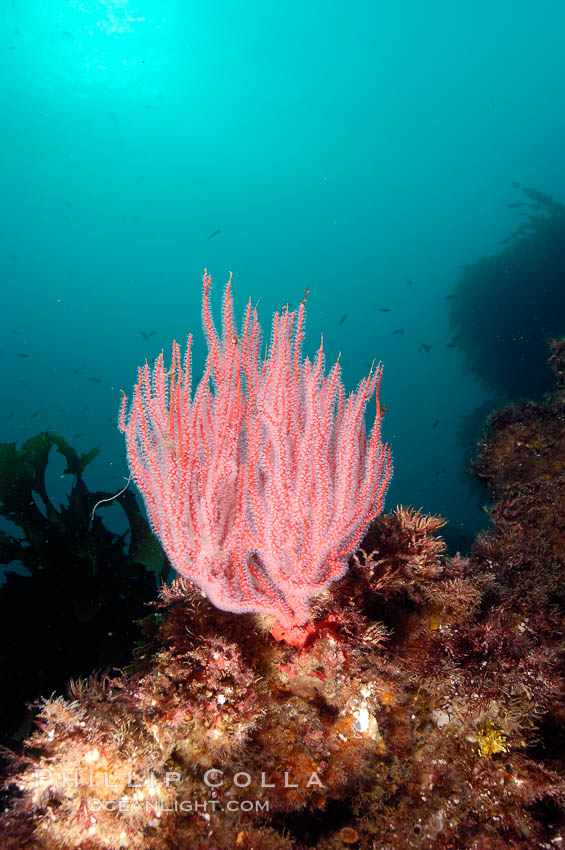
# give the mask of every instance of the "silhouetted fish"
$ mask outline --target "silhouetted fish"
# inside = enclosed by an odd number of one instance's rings
[[[457,341],[455,340],[453,340],[446,344],[446,348],[453,348],[457,346]]]
[[[406,277],[405,278],[406,282],[410,285],[413,285],[413,282],[409,279]]]
[[[394,330],[393,330],[392,334],[395,335],[399,336],[404,334],[405,333],[405,329],[399,328]]]
[[[91,377],[89,380],[94,383],[100,383],[101,381],[101,379],[97,377]]]
[[[78,439],[82,437],[83,435],[83,433],[77,433],[72,436],[72,439]]]
[[[449,294],[445,296],[445,300],[453,299],[456,296],[453,294]]]
[[[17,356],[21,358],[29,358],[30,355],[26,353],[17,353]]]
[[[341,325],[343,324],[347,316],[347,313],[344,313],[342,317],[340,318],[339,323]]]
[[[39,415],[39,411],[35,412],[29,417],[33,419],[35,418]]]
[[[13,410],[8,414],[7,419],[11,419],[14,414],[14,410]]]
[[[441,420],[437,420],[431,425],[432,429],[437,427],[440,421]]]
[[[14,329],[10,329],[10,333],[11,333],[15,335],[19,335],[20,332],[18,330]]]
[[[421,342],[420,344],[423,349],[428,353],[431,351],[431,345]]]
[[[387,313],[392,311],[388,308],[379,308],[379,312]]]
[[[208,236],[208,239],[211,239],[216,236],[221,232],[220,229],[218,229],[216,230]]]

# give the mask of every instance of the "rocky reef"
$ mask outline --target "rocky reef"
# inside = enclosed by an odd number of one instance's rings
[[[514,182],[521,199],[507,204],[522,221],[519,227],[501,242],[501,249],[495,254],[483,257],[464,267],[461,275],[447,301],[449,322],[453,333],[452,345],[461,353],[465,367],[492,395],[492,404],[498,406],[500,401],[512,402],[525,399],[541,400],[552,387],[552,374],[546,363],[547,344],[554,337],[560,337],[565,331],[565,205],[532,187],[523,187]]]
[[[43,700],[37,726],[21,755],[12,755],[0,832],[5,850],[118,850],[123,847],[150,850],[299,850],[303,848],[494,850],[561,847],[564,841],[564,689],[565,433],[565,342],[554,342],[551,360],[558,381],[554,395],[543,404],[517,404],[494,415],[478,451],[474,471],[489,486],[491,527],[478,538],[470,557],[447,557],[441,531],[443,520],[404,506],[374,520],[346,575],[316,600],[311,621],[292,644],[276,638],[272,618],[232,614],[217,610],[185,579],[165,587],[142,624],[143,638],[127,671],[71,682],[67,696]]]

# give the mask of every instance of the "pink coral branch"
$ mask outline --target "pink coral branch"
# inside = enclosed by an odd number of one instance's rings
[[[204,374],[192,398],[191,384],[191,336],[183,359],[177,342],[173,342],[171,367],[166,373],[162,354],[156,359],[152,373],[147,364],[140,370],[131,403],[122,398],[119,425],[125,436],[130,469],[144,499],[150,521],[176,571],[194,581],[218,608],[238,613],[251,612],[273,615],[286,630],[308,621],[310,599],[345,573],[348,555],[357,546],[370,520],[380,513],[392,472],[391,451],[380,439],[381,411],[378,398],[382,370],[379,365],[345,400],[338,362],[325,377],[323,343],[312,362],[301,357],[305,310],[304,301],[296,311],[275,313],[268,355],[259,362],[261,331],[255,309],[248,303],[239,337],[234,322],[230,274],[223,301],[221,337],[214,326],[209,300],[211,276],[204,272],[202,320],[209,352]],[[369,437],[365,434],[364,412],[373,392],[376,397],[376,417]]]

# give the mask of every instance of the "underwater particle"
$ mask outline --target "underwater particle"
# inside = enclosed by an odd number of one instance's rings
[[[477,735],[478,753],[481,758],[485,758],[491,755],[501,752],[508,753],[508,748],[506,745],[506,735],[503,730],[499,727],[490,719]]]
[[[351,845],[356,844],[359,840],[359,834],[354,828],[350,827],[343,827],[339,833],[339,837],[343,844],[347,845]]]

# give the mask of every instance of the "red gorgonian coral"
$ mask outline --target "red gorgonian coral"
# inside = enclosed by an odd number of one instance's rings
[[[139,370],[131,405],[123,395],[119,426],[125,433],[130,470],[143,496],[151,523],[176,571],[193,580],[217,607],[234,613],[251,612],[273,615],[286,630],[305,623],[309,617],[309,600],[345,573],[348,556],[358,543],[370,520],[380,513],[392,472],[391,451],[380,439],[381,414],[378,393],[382,370],[380,366],[361,381],[356,392],[345,397],[338,362],[325,377],[322,343],[313,362],[300,356],[306,306],[275,313],[269,353],[262,361],[259,355],[261,332],[255,309],[248,302],[240,334],[234,324],[230,277],[224,294],[222,336],[217,333],[210,311],[209,297],[211,278],[205,271],[203,281],[203,323],[209,351],[204,374],[193,397],[191,390],[191,336],[182,362],[179,345],[173,341],[171,368],[166,372],[162,354],[156,359],[152,372],[147,364]],[[364,413],[371,394],[376,393],[376,417],[370,436],[365,434]]]

